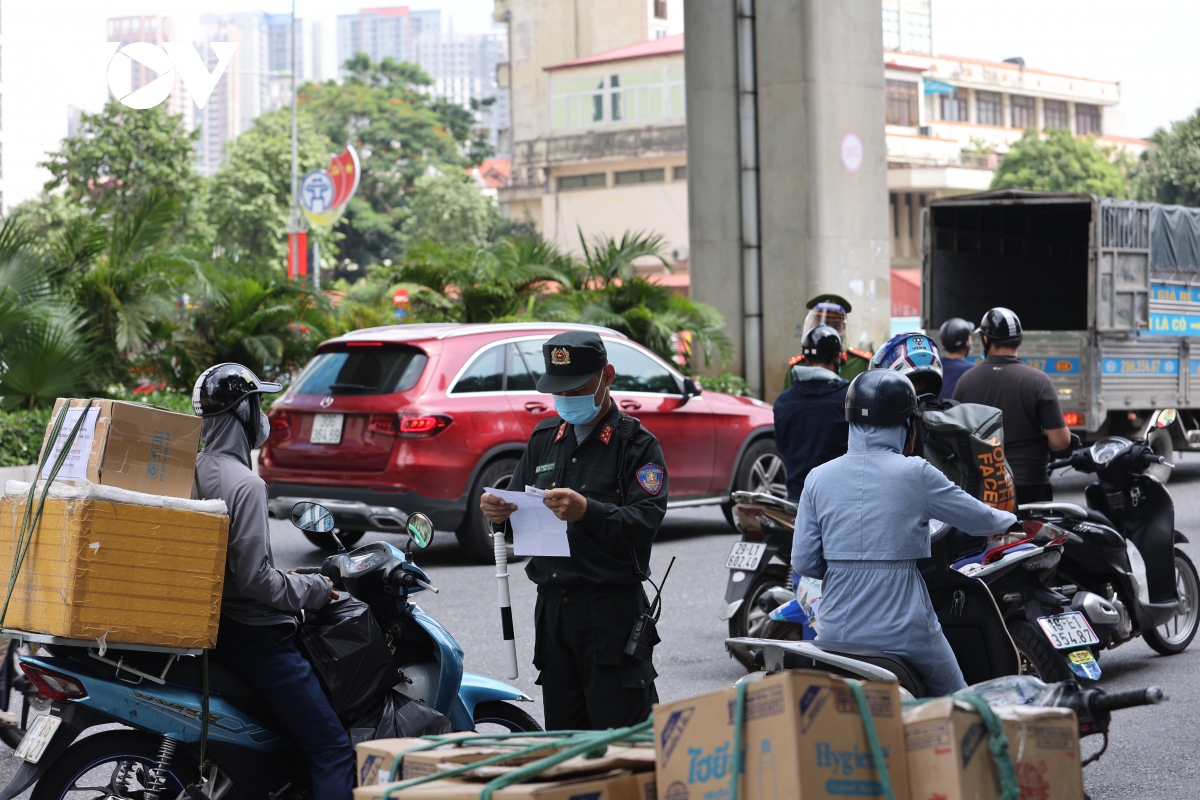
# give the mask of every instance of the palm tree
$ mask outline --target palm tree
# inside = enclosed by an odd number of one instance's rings
[[[664,235],[647,232],[625,232],[619,241],[608,235],[595,236],[590,245],[581,229],[577,229],[584,256],[581,270],[576,273],[575,289],[584,289],[590,284],[598,288],[606,288],[611,282],[628,280],[637,275],[634,262],[639,259],[647,260],[652,259],[659,261],[664,268],[670,270],[670,265],[663,254],[665,247]],[[586,277],[586,282],[581,285],[578,281],[578,277]]]

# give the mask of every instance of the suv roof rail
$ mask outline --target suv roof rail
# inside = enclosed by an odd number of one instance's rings
[[[518,323],[423,323],[365,328],[346,333],[329,341],[376,337],[394,341],[408,341],[416,339],[443,339],[471,335],[510,331],[534,331],[550,329],[592,331],[601,334],[627,339],[627,335],[607,327],[577,323],[539,322]]]

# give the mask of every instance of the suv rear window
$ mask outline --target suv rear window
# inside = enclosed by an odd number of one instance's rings
[[[312,395],[381,395],[407,391],[416,384],[428,360],[426,354],[416,348],[387,346],[346,346],[318,354],[313,360],[298,381],[295,390],[297,394]]]

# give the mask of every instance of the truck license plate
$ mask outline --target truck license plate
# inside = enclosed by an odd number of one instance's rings
[[[1099,640],[1082,612],[1073,611],[1056,615],[1038,618],[1038,623],[1051,641],[1054,647],[1061,650],[1074,650],[1080,647],[1099,644]]]
[[[15,752],[15,756],[35,765],[42,756],[52,740],[55,733],[63,721],[60,717],[45,715],[36,718]]]
[[[756,570],[766,549],[766,545],[761,543],[736,542],[733,547],[726,562],[725,568],[752,571]]]
[[[344,414],[315,414],[310,435],[310,443],[319,444],[339,444],[341,440],[344,418]]]

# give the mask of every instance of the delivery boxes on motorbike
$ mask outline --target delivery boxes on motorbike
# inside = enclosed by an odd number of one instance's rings
[[[786,671],[750,684],[745,695],[743,738],[744,766],[738,796],[766,800],[838,800],[848,796],[883,797],[879,776],[854,694],[843,678],[819,672]],[[733,739],[737,690],[731,689],[654,707],[658,800],[696,800],[727,795],[733,770]],[[897,683],[867,682],[862,686],[876,728],[896,799],[905,800],[909,796],[900,700]]]
[[[967,704],[942,697],[907,710],[903,714],[907,747],[910,791],[913,800],[940,798],[947,800],[994,800],[1000,796],[999,772],[990,750],[987,730],[979,714]],[[1064,708],[1023,706],[996,706],[992,709],[1001,720],[1022,798],[1038,798],[1044,800],[1083,800],[1083,787],[1077,722],[1074,712]]]

